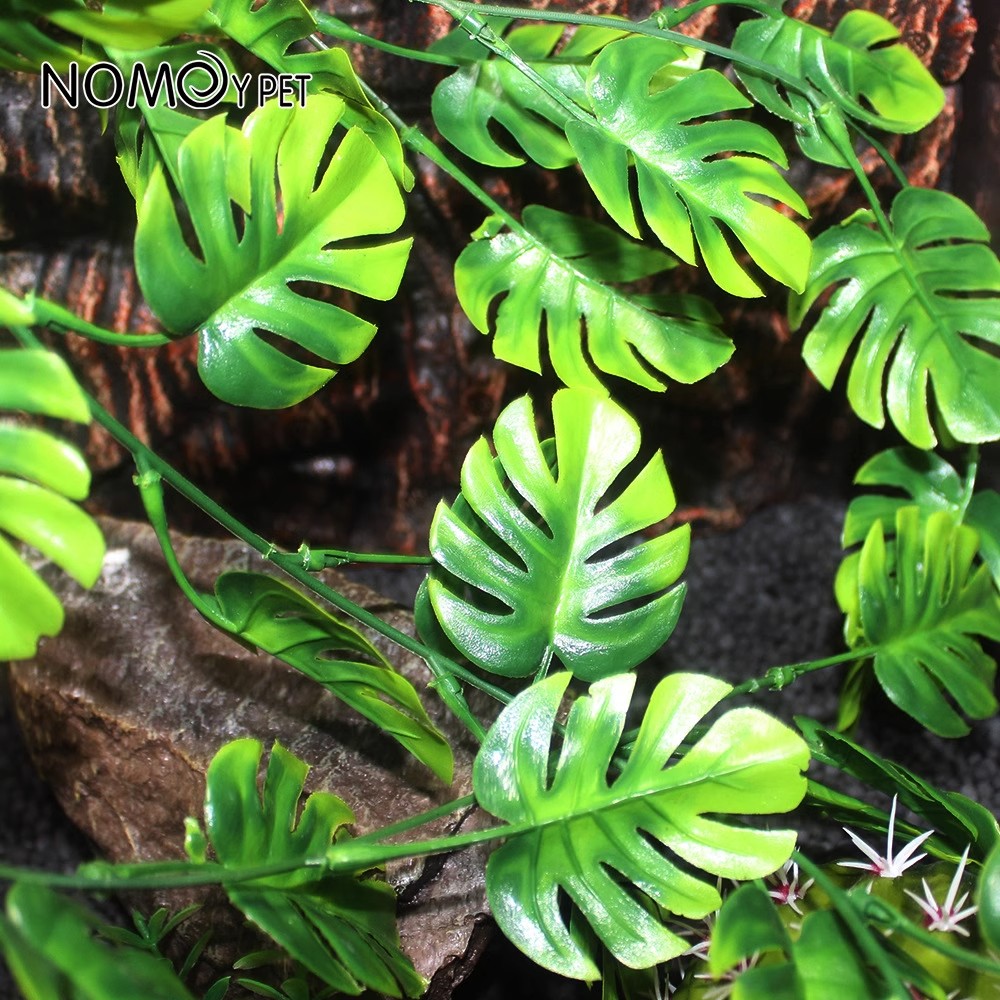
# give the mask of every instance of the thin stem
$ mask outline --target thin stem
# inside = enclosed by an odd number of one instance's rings
[[[475,794],[470,793],[464,796],[399,821],[393,824],[353,838],[352,843],[367,842],[381,842],[400,834],[427,824],[446,815],[468,808],[476,804]]]
[[[342,41],[360,44],[414,61],[421,61],[454,68],[461,64],[447,56],[393,44],[374,37],[358,30],[336,17],[323,11],[313,10],[312,13],[321,32]]]
[[[670,11],[662,11],[652,17],[658,25],[668,28],[673,28],[703,10],[716,6],[740,6],[765,15],[774,15],[775,11],[773,0],[697,0],[687,6]]]
[[[26,297],[25,302],[33,312],[38,323],[59,332],[71,331],[96,341],[117,346],[136,347],[159,347],[171,342],[171,338],[162,334],[131,334],[114,332],[85,321],[64,307],[44,299],[37,298],[32,294]]]
[[[431,565],[434,561],[432,556],[408,555],[389,553],[360,553],[337,549],[313,549],[304,541],[296,552],[301,556],[303,567],[310,572],[316,572],[345,565],[362,563],[396,565]]]
[[[817,887],[827,895],[832,905],[851,932],[860,948],[883,977],[885,987],[891,991],[890,995],[897,1000],[911,1000],[911,994],[889,956],[877,940],[856,907],[852,898],[835,884],[820,867],[798,851],[794,851],[792,857],[798,864],[803,874],[814,880]]]
[[[908,178],[886,146],[882,143],[870,132],[854,120],[853,126],[858,135],[873,148],[888,167],[901,188],[905,188],[911,186]]]
[[[768,670],[760,677],[748,680],[734,687],[727,697],[752,693],[761,690],[770,690],[779,691],[805,674],[842,663],[865,659],[874,653],[874,647],[860,647],[827,658],[774,667]]]

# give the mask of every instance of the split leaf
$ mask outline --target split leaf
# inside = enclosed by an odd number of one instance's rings
[[[925,449],[937,443],[930,419],[930,392],[933,385],[935,413],[956,441],[983,442],[1000,438],[1000,361],[991,348],[1000,343],[1000,262],[988,245],[989,232],[970,207],[946,192],[910,187],[897,194],[891,209],[891,232],[885,232],[871,225],[867,215],[856,216],[818,236],[807,288],[790,302],[790,317],[794,328],[800,327],[808,311],[829,288],[835,290],[803,344],[803,356],[822,385],[830,389],[853,344],[858,341],[847,384],[847,397],[858,416],[875,427],[885,426],[885,408],[898,430],[912,444]]]
[[[327,791],[310,794],[300,814],[299,807],[308,766],[277,743],[272,749],[262,791],[256,785],[263,747],[256,740],[244,739],[230,742],[217,753],[208,769],[205,808],[206,832],[220,864],[237,869],[300,860],[304,867],[290,874],[225,885],[230,901],[295,959],[336,991],[355,996],[369,989],[395,997],[419,997],[426,985],[401,950],[394,916],[395,894],[389,885],[370,877],[317,874],[317,867],[305,868],[306,861],[322,859],[332,842],[350,838],[345,828],[355,817],[343,801]],[[204,860],[202,839],[189,823],[188,851],[194,861]]]
[[[429,548],[436,562],[427,587],[435,613],[450,641],[467,657],[484,669],[506,676],[524,677],[546,669],[555,655],[577,676],[590,680],[632,668],[658,649],[674,629],[684,595],[683,584],[672,588],[687,561],[689,526],[636,543],[634,534],[661,522],[674,508],[674,496],[662,457],[658,452],[627,483],[617,481],[639,450],[640,436],[636,422],[615,403],[590,391],[563,389],[552,400],[555,439],[539,441],[531,399],[525,396],[506,407],[494,427],[495,459],[484,437],[471,448],[461,471],[462,492],[452,507],[440,503],[431,527]]]
[[[270,409],[294,405],[324,385],[335,370],[301,362],[266,341],[257,331],[265,330],[305,349],[324,361],[340,365],[356,359],[374,337],[374,325],[331,303],[308,297],[293,289],[292,282],[315,282],[386,300],[396,293],[412,240],[368,241],[370,236],[392,233],[403,221],[404,203],[387,164],[361,130],[351,129],[318,177],[328,139],[345,112],[343,99],[316,94],[305,107],[284,108],[271,101],[249,116],[241,132],[227,126],[223,115],[207,120],[183,140],[177,154],[177,185],[194,229],[199,253],[189,248],[162,166],[153,173],[140,206],[135,246],[136,270],[146,299],[166,327],[177,335],[199,330],[199,371],[206,384],[222,401]],[[233,210],[242,217],[243,233],[238,232]]]
[[[843,16],[832,33],[779,13],[743,22],[735,33],[732,48],[810,86],[849,117],[889,132],[914,133],[937,117],[944,105],[944,92],[912,51],[899,42],[899,31],[893,24],[871,11],[853,10]],[[805,154],[817,161],[844,167],[849,166],[817,121],[814,102],[806,93],[790,90],[783,97],[775,80],[736,62],[737,73],[751,95],[768,110],[795,124],[797,141]]]
[[[946,511],[932,514],[922,524],[919,509],[911,506],[896,511],[895,535],[888,547],[880,521],[872,526],[861,552],[858,572],[860,641],[874,648],[874,674],[891,701],[937,735],[949,737],[964,736],[970,729],[948,699],[953,699],[960,711],[973,719],[988,718],[998,709],[993,689],[997,663],[983,649],[978,636],[1000,641],[1000,598],[986,566],[971,570],[977,547],[976,531],[955,523]]]
[[[488,734],[474,764],[473,783],[480,806],[512,825],[505,843],[491,854],[487,867],[487,890],[492,912],[506,935],[536,962],[563,975],[590,980],[599,978],[599,948],[567,918],[564,905],[568,900],[616,959],[631,968],[646,968],[686,952],[691,943],[668,929],[639,899],[682,917],[701,918],[722,905],[715,878],[749,879],[772,873],[789,857],[797,837],[794,830],[760,830],[724,822],[725,817],[777,813],[793,809],[804,795],[808,752],[800,737],[780,722],[753,708],[737,708],[722,715],[685,753],[679,749],[694,727],[732,688],[722,680],[690,674],[668,675],[653,691],[636,740],[616,775],[612,770],[636,678],[630,673],[600,680],[572,704],[557,765],[552,766],[553,730],[569,676],[562,672],[532,686],[510,702]]]
[[[740,296],[758,296],[762,290],[735,257],[726,237],[731,233],[763,271],[792,289],[802,290],[809,272],[810,242],[806,234],[790,219],[757,197],[774,199],[807,216],[807,206],[774,167],[788,165],[780,144],[767,130],[756,124],[734,119],[703,120],[723,112],[749,107],[749,102],[719,71],[701,70],[660,93],[651,93],[651,83],[663,64],[662,42],[631,36],[606,46],[592,63],[587,89],[596,122],[592,125],[575,118],[567,124],[567,134],[589,184],[614,220],[630,235],[640,236],[631,190],[633,171],[645,220],[662,243],[684,261],[696,263],[696,243],[715,282],[726,291]]]
[[[674,266],[674,260],[660,251],[637,244],[603,225],[532,204],[523,211],[526,230],[502,233],[471,243],[459,256],[455,270],[456,293],[463,308],[479,331],[489,333],[491,305],[499,294],[504,296],[496,313],[495,356],[533,371],[541,372],[540,341],[544,329],[553,368],[566,386],[602,388],[598,372],[620,376],[654,391],[665,388],[661,375],[685,383],[698,381],[725,363],[733,352],[732,342],[718,329],[719,318],[709,303],[695,296],[632,297],[614,288],[612,283],[634,281]]]

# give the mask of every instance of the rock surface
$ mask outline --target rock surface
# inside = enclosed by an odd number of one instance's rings
[[[456,748],[456,780],[450,789],[365,721],[305,677],[269,656],[252,654],[206,624],[188,604],[168,573],[152,530],[144,524],[104,522],[109,551],[100,582],[87,594],[63,584],[68,623],[60,636],[43,644],[38,660],[12,666],[14,704],[35,763],[68,815],[111,861],[182,858],[184,816],[201,816],[206,766],[222,743],[249,735],[269,746],[276,739],[312,766],[306,790],[327,789],[342,797],[356,813],[356,833],[376,829],[469,792],[472,751],[458,726],[425,689],[428,677],[420,660],[387,647],[383,650],[424,695],[430,715]],[[458,978],[479,915],[485,911],[483,849],[397,864],[388,873],[400,896],[400,929],[404,947],[423,976],[437,977],[434,995],[445,996]],[[263,561],[239,542],[177,537],[177,555],[195,586],[210,593],[218,573],[235,569],[264,569]],[[399,628],[413,630],[409,618],[394,605],[357,584],[337,577],[331,584]],[[431,823],[414,836],[438,836],[479,819],[464,813]],[[240,947],[239,923],[211,908],[209,915],[218,930],[221,919],[228,933],[217,933],[218,943]],[[162,901],[176,909],[176,895]]]

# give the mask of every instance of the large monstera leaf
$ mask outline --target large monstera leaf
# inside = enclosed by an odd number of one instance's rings
[[[658,649],[674,629],[684,595],[683,585],[672,587],[686,563],[689,544],[688,525],[635,544],[634,534],[659,523],[674,509],[674,495],[659,452],[625,484],[619,478],[639,450],[639,430],[634,420],[612,401],[590,391],[564,389],[555,394],[552,405],[555,438],[540,442],[531,401],[525,396],[506,407],[494,427],[495,459],[485,438],[472,447],[462,468],[462,492],[453,506],[439,505],[430,531],[430,548],[437,564],[428,581],[428,592],[435,613],[449,640],[469,659],[488,671],[518,678],[546,670],[555,655],[577,676],[590,680],[632,668]]]
[[[228,884],[225,889],[232,903],[291,956],[338,993],[357,995],[367,988],[394,997],[419,997],[426,985],[401,950],[395,922],[395,893],[385,882],[362,876],[311,874],[304,864],[322,858],[333,842],[350,839],[345,827],[355,816],[342,800],[328,792],[314,792],[298,812],[308,766],[277,743],[272,749],[262,789],[256,784],[263,748],[256,740],[242,739],[227,744],[214,756],[207,773],[205,816],[207,837],[220,864],[234,869],[301,862],[304,868],[286,875]],[[204,861],[207,844],[192,819],[188,821],[186,849],[193,861]]]
[[[61,630],[65,614],[59,601],[46,583],[25,563],[9,539],[19,540],[42,553],[84,587],[92,586],[99,576],[106,546],[98,526],[74,501],[83,500],[89,492],[90,474],[79,450],[41,428],[0,419],[0,660],[33,657],[40,637],[55,635]],[[88,423],[90,416],[86,400],[63,359],[45,350],[6,349],[0,352],[0,418],[5,410]]]
[[[753,707],[735,709],[720,716],[686,752],[679,749],[694,727],[732,688],[722,680],[690,674],[668,675],[653,691],[636,740],[616,775],[612,770],[636,678],[630,673],[598,681],[572,704],[558,761],[552,770],[553,728],[569,678],[564,672],[536,684],[513,699],[489,732],[474,764],[473,785],[480,806],[512,825],[505,843],[491,855],[487,867],[487,890],[492,912],[506,935],[537,963],[567,976],[590,980],[600,978],[596,947],[577,922],[580,915],[618,962],[633,968],[646,968],[685,952],[691,943],[671,931],[651,911],[657,906],[680,917],[701,918],[722,904],[715,878],[750,879],[770,874],[788,858],[797,837],[794,830],[758,830],[725,822],[726,816],[779,813],[795,808],[804,796],[808,750],[798,734]],[[576,912],[567,918],[562,896],[567,897]]]
[[[737,260],[726,239],[730,233],[764,272],[793,289],[803,289],[808,273],[810,240],[794,222],[756,196],[784,203],[803,215],[809,214],[803,201],[781,176],[774,165],[787,166],[786,156],[777,140],[761,126],[738,120],[700,120],[723,112],[750,107],[750,103],[719,71],[701,70],[660,93],[651,93],[650,84],[663,63],[662,42],[631,36],[606,46],[592,63],[587,89],[595,120],[593,124],[575,118],[567,124],[567,133],[587,180],[613,219],[630,235],[640,236],[631,190],[633,168],[644,219],[666,247],[690,264],[696,261],[696,244],[716,284],[738,296],[759,296],[762,290]]]
[[[1000,641],[1000,598],[987,567],[972,568],[978,544],[977,532],[956,523],[948,512],[941,510],[923,519],[917,506],[898,509],[890,551],[880,521],[873,524],[861,552],[858,568],[859,643],[873,647],[874,674],[890,699],[924,726],[942,737],[964,736],[970,729],[957,710],[974,719],[988,718],[997,710],[993,689],[997,663],[982,647],[980,637]]]
[[[675,262],[667,254],[632,242],[617,232],[592,221],[533,205],[523,211],[524,231],[500,233],[471,243],[459,256],[455,270],[456,292],[464,310],[481,333],[490,331],[490,306],[498,295],[505,295],[497,311],[494,353],[501,359],[536,372],[541,372],[540,341],[543,326],[552,367],[567,386],[601,388],[602,383],[593,369],[622,377],[655,391],[665,388],[664,381],[650,370],[686,384],[705,377],[727,361],[733,350],[732,342],[717,327],[718,316],[707,302],[695,296],[635,297],[618,291],[612,283],[634,281],[672,267]]]
[[[302,347],[323,361],[338,365],[357,359],[375,334],[374,325],[336,305],[306,296],[293,288],[292,282],[315,282],[379,299],[392,298],[400,282],[411,239],[368,240],[373,236],[395,232],[405,210],[399,189],[386,162],[363,131],[352,128],[318,177],[328,139],[344,113],[344,100],[328,95],[314,95],[305,107],[283,108],[271,101],[249,116],[241,132],[227,126],[223,115],[210,119],[183,140],[177,154],[177,185],[198,241],[198,253],[190,249],[162,166],[153,173],[140,206],[135,248],[137,274],[148,303],[167,328],[178,335],[199,331],[199,371],[207,386],[223,401],[267,409],[293,405],[317,390],[335,373],[332,368],[304,363],[272,345],[256,331],[262,330]],[[243,232],[238,231],[233,212],[242,216]]]
[[[1000,437],[1000,362],[989,346],[1000,344],[1000,263],[988,244],[989,230],[968,206],[946,192],[911,187],[899,192],[891,207],[891,232],[882,232],[865,213],[824,232],[816,239],[809,283],[802,295],[792,297],[790,313],[793,326],[799,327],[811,307],[829,288],[835,290],[804,342],[803,357],[821,383],[830,389],[853,344],[858,341],[847,384],[848,399],[858,416],[875,427],[884,426],[886,408],[897,429],[913,445],[926,449],[937,443],[931,420],[930,390],[933,385],[935,412],[955,440],[980,443]]]
[[[808,84],[852,118],[888,131],[910,134],[924,127],[938,115],[944,105],[944,92],[913,52],[899,42],[899,31],[890,22],[867,10],[848,11],[832,33],[779,13],[743,22],[737,30],[732,43],[735,50]],[[805,154],[814,159],[846,168],[847,162],[817,121],[813,102],[808,95],[791,89],[783,97],[774,78],[758,74],[751,68],[737,63],[737,72],[750,93],[763,106],[796,125],[796,137]]]

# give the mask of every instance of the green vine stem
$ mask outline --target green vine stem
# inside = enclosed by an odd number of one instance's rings
[[[318,572],[328,568],[334,568],[351,564],[418,565],[431,565],[434,561],[431,556],[397,554],[393,553],[361,553],[337,549],[313,549],[304,541],[296,551],[301,556],[303,568],[311,572]]]
[[[865,646],[846,651],[826,658],[773,667],[767,670],[762,676],[750,679],[734,687],[727,697],[748,694],[763,690],[780,691],[805,674],[840,664],[865,659],[873,655],[875,648]]]
[[[116,346],[131,347],[160,347],[172,342],[172,338],[164,334],[136,334],[120,333],[108,330],[80,318],[64,307],[44,299],[35,297],[33,293],[25,297],[25,305],[32,311],[35,321],[40,325],[44,325],[60,333],[68,331],[79,334],[95,341]]]
[[[376,38],[358,30],[331,14],[318,10],[312,12],[320,31],[324,34],[349,43],[356,43],[413,61],[420,61],[455,68],[460,64],[450,57],[394,44]]]

